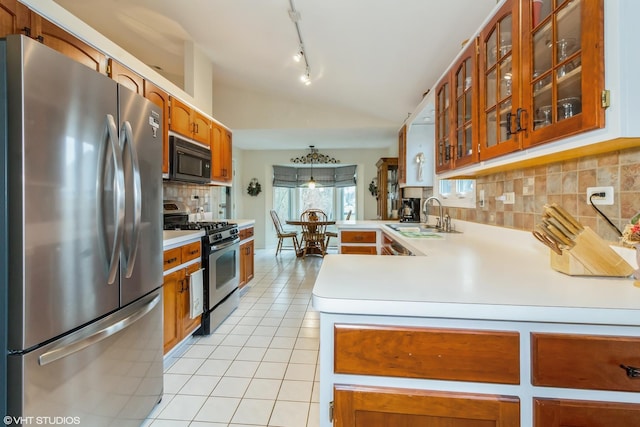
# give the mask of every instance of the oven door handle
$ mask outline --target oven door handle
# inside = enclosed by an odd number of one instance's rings
[[[237,243],[241,240],[238,236],[237,238],[234,239],[234,240],[217,245],[213,245],[209,247],[209,252],[218,251],[224,249]]]

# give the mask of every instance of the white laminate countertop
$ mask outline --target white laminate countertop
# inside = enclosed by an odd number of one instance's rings
[[[378,227],[411,250],[419,256],[331,255],[325,257],[313,290],[313,307],[321,312],[349,314],[432,317],[518,321],[635,325],[640,325],[640,290],[631,278],[571,277],[550,268],[549,251],[528,232],[457,221],[456,225],[463,234],[444,234],[441,239],[407,238],[383,225],[381,221],[351,222],[337,223],[338,228],[355,228]]]
[[[204,234],[204,230],[163,230],[163,249],[165,250],[184,245],[184,244],[199,240]]]

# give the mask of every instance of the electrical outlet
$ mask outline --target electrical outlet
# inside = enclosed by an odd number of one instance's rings
[[[198,200],[199,198],[200,197],[196,195],[192,195],[191,198],[192,201]]]
[[[590,196],[595,193],[605,193],[605,197],[594,196],[592,200],[595,205],[614,205],[614,189],[611,185],[607,187],[588,187],[586,191],[587,204],[591,204]]]
[[[513,192],[508,192],[503,194],[504,198],[504,200],[503,202],[505,205],[510,204],[514,204],[515,202],[515,193]]]

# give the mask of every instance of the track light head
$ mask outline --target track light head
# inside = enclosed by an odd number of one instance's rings
[[[300,62],[302,59],[304,55],[304,54],[303,50],[298,51],[293,57],[294,61],[296,62]]]

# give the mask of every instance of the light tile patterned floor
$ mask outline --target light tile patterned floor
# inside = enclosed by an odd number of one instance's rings
[[[255,277],[243,292],[239,307],[211,336],[193,337],[169,359],[165,361],[164,394],[162,402],[157,406],[142,426],[150,427],[318,427],[319,377],[318,362],[319,340],[319,315],[311,307],[311,293],[322,259],[318,257],[296,258],[293,251],[285,251],[274,257],[274,250],[256,250],[255,263]]]

